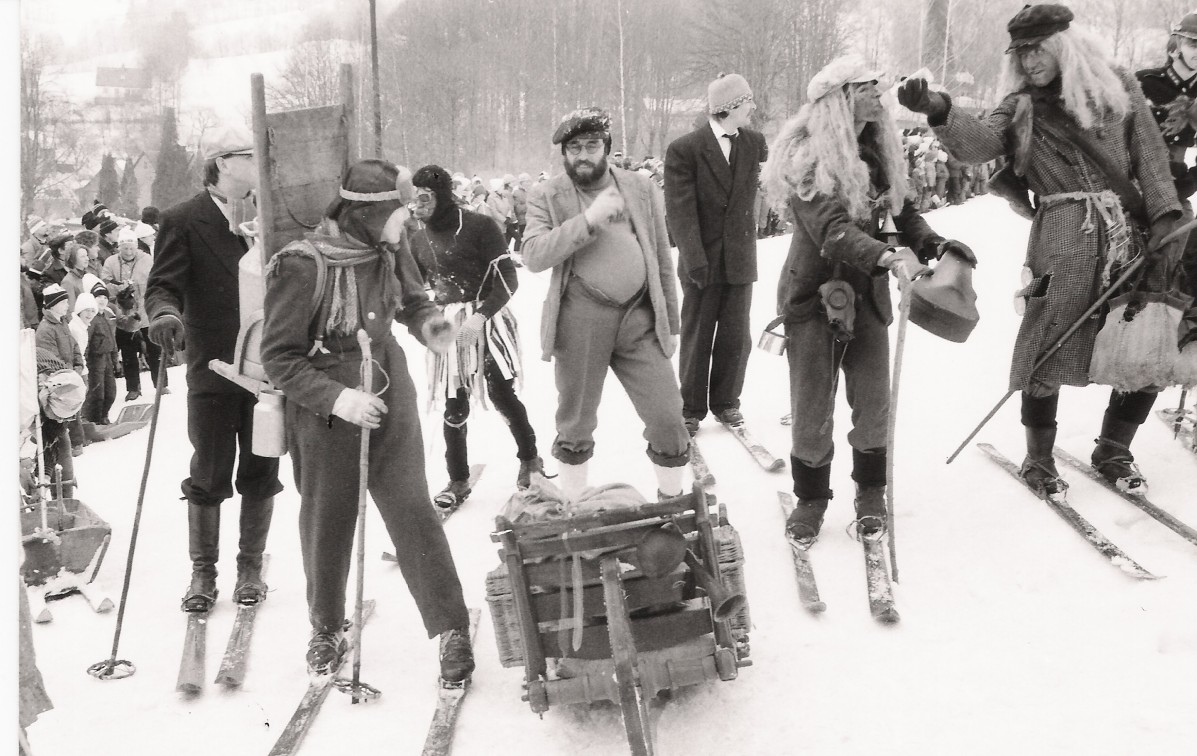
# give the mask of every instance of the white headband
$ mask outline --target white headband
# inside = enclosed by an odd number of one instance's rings
[[[385,192],[371,193],[363,193],[355,192],[340,188],[339,193],[340,197],[349,200],[367,202],[379,202],[389,200],[401,200],[403,199],[401,190],[397,189]]]

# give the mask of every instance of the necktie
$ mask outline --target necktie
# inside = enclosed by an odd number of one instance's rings
[[[734,170],[736,160],[738,151],[737,148],[737,140],[738,134],[724,134],[723,137],[729,140],[731,146],[728,157],[729,166]]]

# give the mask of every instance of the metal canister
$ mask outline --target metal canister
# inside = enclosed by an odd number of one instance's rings
[[[769,323],[762,333],[758,341],[757,347],[770,354],[778,356],[784,355],[786,348],[786,337],[783,331],[778,330],[783,322],[783,317],[778,317]]]

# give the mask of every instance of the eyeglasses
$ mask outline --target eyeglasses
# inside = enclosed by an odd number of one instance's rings
[[[566,144],[565,148],[567,153],[573,156],[580,155],[584,149],[587,154],[593,155],[599,153],[604,147],[604,142],[601,140],[591,140],[584,142],[572,141]]]

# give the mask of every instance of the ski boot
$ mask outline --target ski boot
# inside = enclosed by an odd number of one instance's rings
[[[799,499],[793,511],[788,518],[786,524],[786,533],[789,539],[797,545],[805,549],[809,548],[817,540],[828,504],[828,499],[815,499],[809,500]]]
[[[442,681],[449,683],[462,683],[467,679],[475,668],[475,664],[468,629],[460,628],[447,631],[440,635],[440,671]]]
[[[1129,447],[1140,424],[1113,417],[1108,411],[1104,417],[1101,437],[1095,439],[1096,446],[1091,457],[1092,466],[1109,482],[1122,491],[1145,496],[1148,490],[1147,482],[1135,462]]]
[[[1036,427],[1026,426],[1027,454],[1020,469],[1020,474],[1027,486],[1041,496],[1055,502],[1065,501],[1068,484],[1060,477],[1054,461],[1053,450],[1056,433],[1056,428]]]
[[[309,673],[313,676],[333,675],[339,668],[348,649],[348,644],[342,632],[337,632],[314,632],[309,642],[306,654],[306,661]]]
[[[458,508],[468,497],[472,491],[468,480],[451,480],[446,486],[434,499],[434,504],[443,512],[451,512]]]

